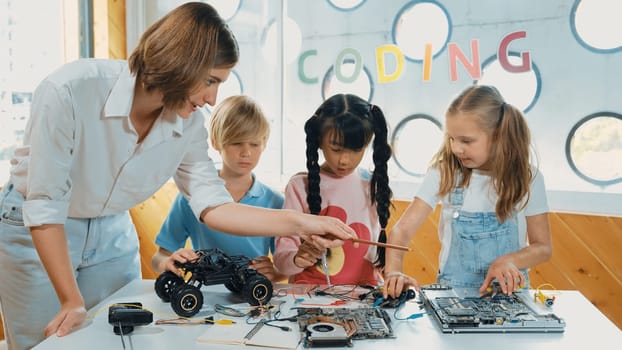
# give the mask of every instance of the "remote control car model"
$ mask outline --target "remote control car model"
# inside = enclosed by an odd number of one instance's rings
[[[199,256],[197,259],[183,263],[175,263],[182,272],[181,277],[170,271],[163,272],[155,281],[155,292],[165,302],[170,302],[173,309],[178,316],[191,317],[200,311],[203,304],[203,296],[200,290],[202,285],[224,284],[226,288],[235,293],[241,293],[248,303],[255,306],[269,302],[272,296],[273,288],[269,279],[262,274],[249,267],[251,259],[243,255],[229,256],[219,249],[196,250]]]

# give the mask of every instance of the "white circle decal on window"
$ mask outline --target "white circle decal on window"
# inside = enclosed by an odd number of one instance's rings
[[[370,102],[373,94],[373,86],[371,81],[371,77],[367,69],[361,65],[357,65],[352,59],[345,59],[339,68],[339,72],[337,75],[335,71],[335,66],[332,66],[325,75],[323,85],[322,92],[324,100],[336,94],[342,93],[345,94],[354,94]],[[347,77],[347,79],[340,79],[339,76]]]
[[[396,18],[393,29],[394,42],[408,59],[418,61],[423,60],[426,44],[432,44],[432,55],[435,56],[441,52],[445,47],[450,37],[450,27],[448,14],[445,11],[439,4],[431,2],[412,2],[401,9]]]
[[[391,144],[393,151],[393,156],[399,168],[403,171],[410,175],[419,177],[424,176],[427,171],[430,160],[437,151],[443,140],[443,133],[441,124],[433,117],[421,114],[417,114],[408,117],[399,122],[392,137]]]
[[[204,2],[206,2],[214,7],[222,18],[226,21],[230,20],[237,12],[240,6],[240,0],[208,0]]]
[[[283,42],[284,40],[284,63],[287,64],[292,63],[299,55],[302,45],[302,35],[298,24],[291,18],[287,17],[284,20]],[[263,54],[267,62],[274,64],[277,64],[277,55],[279,47],[279,41],[277,37],[277,28],[276,21],[272,21],[265,32],[263,43]]]
[[[346,11],[355,9],[356,8],[362,4],[366,0],[328,0],[330,4],[337,8],[341,10],[346,10]]]
[[[622,21],[619,19],[622,14],[622,1],[618,0],[583,0],[575,2],[573,9],[572,28],[574,33],[581,44],[591,49],[598,51],[613,51],[622,50]]]

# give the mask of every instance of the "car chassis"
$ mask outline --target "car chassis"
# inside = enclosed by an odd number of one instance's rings
[[[191,317],[200,311],[203,304],[203,295],[200,290],[203,285],[224,284],[227,289],[243,296],[248,303],[255,306],[268,303],[272,297],[273,287],[269,279],[249,266],[252,260],[242,255],[229,256],[219,249],[207,249],[194,251],[200,256],[196,259],[183,263],[176,262],[176,266],[181,270],[181,276],[170,271],[166,271],[159,275],[155,282],[155,291],[162,301],[171,303],[171,307],[177,315],[184,317]]]

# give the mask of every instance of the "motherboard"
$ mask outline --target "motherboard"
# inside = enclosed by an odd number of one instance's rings
[[[304,347],[335,347],[352,346],[352,340],[387,338],[396,338],[390,325],[391,319],[385,310],[378,308],[363,307],[365,308],[298,308],[297,322],[302,333],[303,343]]]
[[[554,314],[551,308],[535,303],[528,290],[521,290],[509,295],[500,293],[495,295],[480,297],[477,290],[473,291],[437,285],[429,285],[421,288],[420,296],[428,312],[436,319],[442,332],[449,333],[474,332],[563,332],[565,328],[565,323],[563,319]]]

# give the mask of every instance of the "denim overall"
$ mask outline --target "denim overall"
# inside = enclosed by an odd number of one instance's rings
[[[451,242],[446,263],[442,271],[440,271],[437,279],[439,283],[457,288],[479,288],[485,279],[489,266],[500,256],[520,250],[517,216],[513,216],[501,224],[498,220],[495,212],[470,212],[462,210],[464,199],[464,189],[455,187],[450,194],[449,200],[451,207]],[[527,271],[522,270],[526,283],[524,287],[528,287],[529,283]]]

